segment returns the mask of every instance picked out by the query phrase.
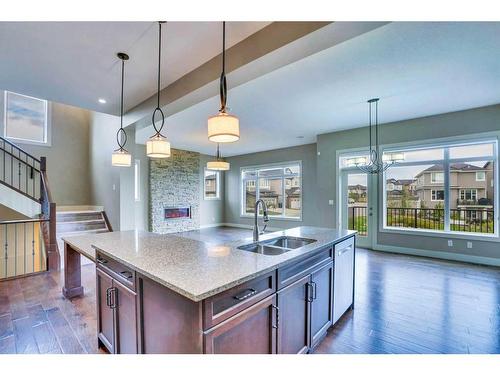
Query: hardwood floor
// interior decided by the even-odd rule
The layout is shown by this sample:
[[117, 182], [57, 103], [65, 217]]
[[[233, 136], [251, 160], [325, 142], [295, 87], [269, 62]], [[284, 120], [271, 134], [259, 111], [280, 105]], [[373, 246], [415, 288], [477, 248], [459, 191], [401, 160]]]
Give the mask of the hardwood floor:
[[[382, 253], [358, 249], [356, 261], [356, 291], [355, 310], [347, 312], [338, 324], [330, 330], [321, 344], [316, 348], [315, 353], [500, 353], [500, 269], [415, 257]], [[82, 266], [82, 282], [85, 288], [85, 296], [71, 301], [64, 299], [61, 294], [62, 277], [60, 273], [45, 274], [14, 280], [0, 282], [0, 353], [98, 353], [96, 336], [95, 291], [95, 272], [93, 264]], [[196, 237], [201, 234], [192, 233], [187, 235]], [[248, 230], [240, 234], [248, 236]], [[223, 230], [222, 235], [229, 234]]]

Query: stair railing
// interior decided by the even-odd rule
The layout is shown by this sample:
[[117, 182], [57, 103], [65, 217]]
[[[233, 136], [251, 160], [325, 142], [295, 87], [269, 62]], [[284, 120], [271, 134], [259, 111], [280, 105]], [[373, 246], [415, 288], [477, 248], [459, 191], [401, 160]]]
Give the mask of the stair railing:
[[[35, 272], [59, 269], [60, 265], [59, 251], [56, 238], [56, 205], [52, 198], [47, 177], [47, 165], [45, 156], [39, 159], [31, 155], [16, 145], [0, 136], [0, 183], [22, 195], [40, 204], [42, 213], [38, 219], [18, 220], [0, 221], [0, 234], [4, 254], [0, 253], [1, 265], [5, 268], [5, 272], [0, 272], [0, 278], [21, 276]], [[32, 255], [36, 254], [44, 258], [37, 267], [30, 270], [26, 268], [17, 267], [19, 256], [27, 258], [30, 251]], [[27, 245], [23, 238], [18, 238], [18, 230], [22, 237], [31, 235], [31, 241]], [[41, 242], [36, 238], [40, 234]], [[20, 274], [17, 269], [24, 269]], [[14, 268], [13, 272], [9, 266]]]

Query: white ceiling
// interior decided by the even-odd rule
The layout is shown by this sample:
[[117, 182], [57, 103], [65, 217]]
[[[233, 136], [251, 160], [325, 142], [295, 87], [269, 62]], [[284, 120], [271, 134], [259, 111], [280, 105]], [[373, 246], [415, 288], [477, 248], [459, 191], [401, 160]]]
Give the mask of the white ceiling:
[[[380, 97], [379, 114], [381, 123], [396, 121], [500, 103], [500, 23], [457, 23], [395, 22], [379, 28], [274, 71], [230, 90], [228, 103], [232, 112], [240, 117], [241, 137], [238, 143], [223, 145], [222, 152], [228, 156], [242, 154], [315, 142], [317, 134], [358, 127], [366, 126], [368, 110], [366, 100], [373, 97]], [[215, 147], [206, 137], [206, 119], [218, 110], [218, 98], [214, 97], [167, 118], [165, 132], [174, 147], [213, 154]], [[137, 140], [143, 142], [152, 133], [149, 127], [138, 131]]]
[[[135, 106], [156, 92], [157, 57], [158, 49], [158, 27], [156, 22], [0, 22], [0, 90], [8, 90], [106, 113], [119, 114], [120, 67], [116, 52], [127, 52], [131, 59], [126, 63], [125, 100], [125, 110]], [[220, 22], [170, 22], [163, 26], [162, 88], [209, 60], [221, 52], [222, 27]], [[228, 48], [269, 24], [269, 22], [228, 22], [226, 30]], [[98, 97], [108, 101], [103, 105], [98, 103]]]

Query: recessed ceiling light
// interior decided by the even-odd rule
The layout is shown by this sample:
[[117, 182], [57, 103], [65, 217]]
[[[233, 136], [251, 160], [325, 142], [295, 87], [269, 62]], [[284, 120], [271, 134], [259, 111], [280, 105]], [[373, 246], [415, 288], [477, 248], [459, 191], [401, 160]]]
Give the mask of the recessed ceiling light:
[[102, 104], [106, 104], [107, 101], [105, 99], [101, 98], [100, 99], [99, 97], [98, 102]]

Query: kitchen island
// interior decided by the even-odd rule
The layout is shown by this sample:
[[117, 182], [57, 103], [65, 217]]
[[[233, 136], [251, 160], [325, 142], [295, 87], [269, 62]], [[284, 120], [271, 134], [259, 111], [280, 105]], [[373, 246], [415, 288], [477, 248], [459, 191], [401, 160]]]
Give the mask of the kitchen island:
[[[66, 247], [75, 248], [90, 243], [95, 252], [97, 271], [98, 343], [112, 353], [307, 353], [321, 341], [329, 327], [335, 323], [346, 310], [353, 306], [354, 284], [354, 231], [310, 227], [299, 227], [293, 229], [267, 234], [261, 237], [260, 242], [266, 244], [268, 256], [244, 246], [244, 250], [237, 248], [252, 243], [251, 239], [222, 243], [203, 242], [176, 235], [163, 235], [133, 231], [108, 233], [65, 240]], [[294, 247], [301, 239], [308, 240], [295, 249], [283, 249], [284, 246]]]

